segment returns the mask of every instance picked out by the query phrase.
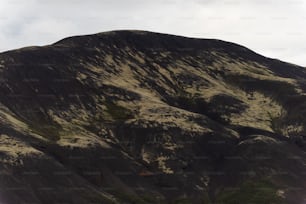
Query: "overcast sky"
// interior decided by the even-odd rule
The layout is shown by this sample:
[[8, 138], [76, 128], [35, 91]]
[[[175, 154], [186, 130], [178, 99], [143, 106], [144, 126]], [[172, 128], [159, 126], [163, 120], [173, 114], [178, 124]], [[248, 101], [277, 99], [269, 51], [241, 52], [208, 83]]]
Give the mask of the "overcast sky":
[[263, 55], [301, 65], [306, 67], [306, 0], [300, 0], [173, 0], [53, 0], [0, 0], [0, 51], [8, 50], [26, 46], [50, 44], [68, 36], [87, 34], [120, 29], [131, 29], [146, 30], [202, 38], [216, 38], [241, 44]]

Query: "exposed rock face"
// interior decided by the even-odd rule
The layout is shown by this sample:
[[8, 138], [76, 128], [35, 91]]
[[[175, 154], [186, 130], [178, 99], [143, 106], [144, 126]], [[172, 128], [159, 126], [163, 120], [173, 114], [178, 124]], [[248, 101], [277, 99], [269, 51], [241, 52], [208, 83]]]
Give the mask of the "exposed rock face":
[[263, 57], [239, 45], [217, 40], [194, 39], [140, 31], [117, 31], [92, 35], [67, 38], [49, 46], [24, 48], [0, 54], [0, 202], [9, 204], [28, 203], [224, 203], [228, 204], [247, 203], [280, 203], [301, 204], [306, 198], [306, 158], [304, 145], [306, 100], [306, 68]]

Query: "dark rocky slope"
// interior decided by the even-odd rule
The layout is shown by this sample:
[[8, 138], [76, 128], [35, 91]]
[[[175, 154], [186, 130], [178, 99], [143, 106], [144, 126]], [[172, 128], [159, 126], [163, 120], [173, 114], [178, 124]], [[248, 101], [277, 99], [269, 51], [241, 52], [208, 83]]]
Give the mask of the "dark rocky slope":
[[306, 198], [306, 162], [304, 141], [305, 129], [306, 72], [305, 68], [261, 56], [244, 47], [224, 41], [197, 39], [139, 31], [118, 31], [64, 39], [52, 45], [41, 47], [29, 47], [0, 54], [0, 202], [9, 204], [28, 203], [221, 203], [230, 204], [263, 203], [279, 203], [302, 204]]

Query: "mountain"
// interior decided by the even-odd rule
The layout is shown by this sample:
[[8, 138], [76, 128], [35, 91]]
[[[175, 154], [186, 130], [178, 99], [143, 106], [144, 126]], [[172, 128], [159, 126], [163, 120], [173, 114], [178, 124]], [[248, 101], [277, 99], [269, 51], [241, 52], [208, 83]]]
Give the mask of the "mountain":
[[306, 68], [262, 56], [240, 45], [213, 39], [198, 39], [141, 31], [113, 31], [93, 35], [70, 37], [48, 46], [24, 48], [0, 53], [0, 204], [36, 203], [142, 203], [154, 203], [257, 204], [301, 204], [306, 202], [306, 131]]

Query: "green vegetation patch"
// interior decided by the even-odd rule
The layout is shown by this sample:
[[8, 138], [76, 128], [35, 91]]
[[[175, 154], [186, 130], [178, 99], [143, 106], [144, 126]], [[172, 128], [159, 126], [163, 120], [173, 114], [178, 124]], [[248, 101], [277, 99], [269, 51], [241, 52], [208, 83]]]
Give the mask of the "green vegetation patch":
[[232, 190], [234, 189], [229, 189], [222, 192], [217, 198], [217, 203], [224, 204], [284, 204], [284, 202], [281, 197], [278, 196], [276, 192], [277, 192], [277, 188], [270, 182], [266, 180], [261, 180], [257, 181], [247, 181], [242, 184], [239, 188]]
[[215, 121], [219, 122], [223, 124], [228, 124], [230, 120], [226, 117], [233, 113], [239, 113], [245, 110], [247, 106], [241, 101], [233, 97], [226, 95], [218, 95], [213, 98], [211, 102], [206, 102], [205, 99], [197, 95], [192, 95], [189, 93], [180, 92], [178, 95], [170, 99], [169, 100], [169, 104], [189, 111], [205, 115], [211, 119]]
[[243, 90], [247, 92], [251, 92], [256, 91], [260, 92], [267, 96], [269, 96], [273, 99], [274, 99], [283, 104], [286, 103], [289, 96], [293, 96], [297, 94], [296, 89], [295, 91], [295, 86], [287, 82], [274, 80], [266, 80], [255, 78], [245, 75], [238, 75], [228, 74], [230, 75], [225, 75], [224, 78], [227, 82], [238, 87]]
[[193, 204], [193, 203], [190, 199], [186, 198], [181, 198], [177, 199], [170, 203], [171, 204]]
[[103, 204], [115, 204], [118, 202], [116, 202], [112, 200], [111, 200], [104, 195], [97, 192], [89, 192], [85, 191], [83, 192], [84, 191], [80, 192], [83, 198], [87, 200], [89, 204], [91, 203], [92, 204], [100, 203]]
[[37, 122], [35, 123], [31, 123], [29, 126], [30, 129], [35, 133], [42, 136], [51, 141], [57, 141], [60, 139], [60, 135], [59, 132], [63, 129], [57, 124], [46, 124]]
[[105, 105], [107, 110], [106, 110], [109, 115], [110, 115], [112, 119], [118, 121], [123, 121], [132, 118], [133, 116], [132, 112], [128, 109], [113, 102], [109, 101], [105, 101], [104, 105]]
[[166, 203], [163, 199], [159, 198], [154, 195], [150, 194], [136, 195], [129, 194], [118, 191], [114, 191], [116, 192], [112, 192], [112, 193], [120, 203], [135, 204], [166, 204]]

